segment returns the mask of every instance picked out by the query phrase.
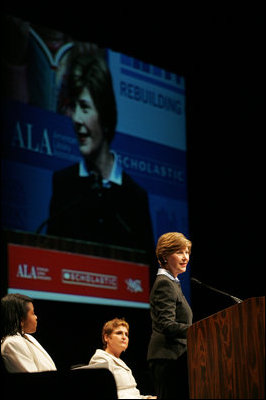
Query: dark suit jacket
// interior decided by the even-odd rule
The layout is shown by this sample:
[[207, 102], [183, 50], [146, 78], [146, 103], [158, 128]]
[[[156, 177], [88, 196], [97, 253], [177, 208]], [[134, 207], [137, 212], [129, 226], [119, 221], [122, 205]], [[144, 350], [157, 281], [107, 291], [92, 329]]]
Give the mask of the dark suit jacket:
[[154, 283], [150, 296], [150, 308], [152, 323], [152, 333], [148, 349], [147, 360], [158, 359], [176, 359], [186, 351], [187, 347], [187, 341], [186, 337], [188, 328], [192, 323], [192, 312], [190, 307], [182, 292], [181, 285], [164, 275], [158, 275]]
[[124, 172], [122, 178], [122, 185], [112, 184], [110, 188], [102, 188], [97, 182], [93, 181], [93, 177], [80, 177], [78, 173], [79, 169], [79, 164], [74, 165], [54, 173], [53, 180], [53, 193], [50, 205], [50, 217], [47, 228], [47, 233], [58, 236], [127, 247], [143, 250], [147, 252], [150, 263], [154, 263], [154, 241], [147, 194], [145, 190], [135, 183], [131, 177]]

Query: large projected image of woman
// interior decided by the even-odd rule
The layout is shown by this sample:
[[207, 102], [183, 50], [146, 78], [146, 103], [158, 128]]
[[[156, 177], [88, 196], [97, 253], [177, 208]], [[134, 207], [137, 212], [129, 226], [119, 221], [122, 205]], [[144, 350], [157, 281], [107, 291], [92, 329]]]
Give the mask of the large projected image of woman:
[[[147, 262], [151, 267], [150, 271], [152, 281], [157, 265], [154, 255], [154, 239], [165, 231], [176, 230], [187, 232], [186, 158], [185, 135], [185, 88], [183, 79], [174, 74], [109, 49], [100, 49], [96, 44], [75, 40], [68, 34], [7, 16], [4, 26], [7, 43], [1, 57], [4, 96], [7, 100], [4, 106], [4, 151], [2, 159], [4, 183], [2, 206], [5, 228], [108, 245], [144, 251], [148, 254]], [[178, 109], [167, 109], [157, 99], [171, 99]], [[151, 101], [134, 95], [136, 88], [147, 94], [152, 94]]]
[[105, 60], [104, 53], [95, 51], [92, 53], [80, 54], [75, 57], [70, 68], [67, 95], [61, 105], [61, 109], [72, 118], [79, 145], [80, 151], [83, 157], [81, 162], [54, 173], [53, 180], [53, 193], [50, 206], [50, 216], [47, 230], [48, 234], [128, 247], [145, 250], [151, 255], [154, 248], [152, 228], [146, 191], [133, 181], [131, 177], [123, 171], [115, 153], [109, 148], [115, 133], [117, 118], [117, 111], [111, 75]]
[[[37, 229], [38, 234], [47, 225], [47, 234], [64, 237], [143, 250], [150, 254], [154, 254], [154, 244], [147, 192], [140, 186], [123, 170], [116, 154], [109, 148], [115, 133], [117, 121], [117, 108], [110, 71], [106, 61], [106, 51], [98, 49], [98, 46], [90, 43], [75, 41], [68, 35], [11, 17], [6, 17], [4, 21], [6, 33], [11, 45], [5, 53], [3, 74], [6, 78], [4, 87], [7, 98], [17, 101], [26, 109], [28, 105], [36, 107], [31, 113], [43, 109], [56, 120], [56, 113], [66, 115], [72, 119], [81, 161], [73, 160], [74, 165], [69, 161], [66, 167], [56, 167], [54, 149], [51, 149], [52, 156], [50, 160], [52, 174], [50, 205], [47, 204], [48, 217]], [[58, 129], [50, 124], [47, 132], [52, 136]], [[24, 53], [19, 65], [13, 53], [18, 54]], [[39, 154], [40, 166], [36, 165], [41, 171], [43, 154]], [[32, 154], [29, 154], [26, 163], [31, 165]], [[37, 123], [46, 126], [45, 117]], [[59, 134], [63, 137], [65, 133], [60, 126]], [[49, 135], [49, 142], [54, 144], [55, 140]], [[41, 193], [39, 185], [34, 191]], [[20, 52], [14, 51], [20, 46]]]

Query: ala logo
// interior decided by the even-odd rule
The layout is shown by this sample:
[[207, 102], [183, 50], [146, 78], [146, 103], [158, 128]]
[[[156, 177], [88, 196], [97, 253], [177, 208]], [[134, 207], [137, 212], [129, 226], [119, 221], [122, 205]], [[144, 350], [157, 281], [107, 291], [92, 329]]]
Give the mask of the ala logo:
[[127, 290], [134, 293], [143, 292], [143, 289], [141, 285], [141, 280], [137, 279], [133, 280], [135, 279], [128, 278], [130, 279], [126, 279], [125, 281], [127, 285]]
[[42, 135], [39, 142], [35, 142], [34, 139], [36, 136], [33, 131], [33, 125], [29, 123], [22, 125], [18, 121], [16, 125], [14, 135], [11, 143], [13, 147], [17, 147], [28, 150], [34, 152], [45, 154], [51, 156], [53, 155], [50, 141], [47, 128], [43, 130]]
[[37, 266], [31, 265], [33, 266], [30, 266], [26, 264], [19, 264], [17, 270], [17, 275], [15, 275], [19, 278], [33, 279], [42, 280], [51, 280], [52, 278], [46, 274], [49, 272], [49, 268]]

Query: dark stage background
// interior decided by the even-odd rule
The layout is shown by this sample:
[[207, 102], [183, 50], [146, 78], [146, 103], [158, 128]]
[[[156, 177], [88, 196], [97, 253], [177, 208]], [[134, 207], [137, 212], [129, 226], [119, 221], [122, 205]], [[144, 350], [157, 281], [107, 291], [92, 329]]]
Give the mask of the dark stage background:
[[[192, 275], [206, 283], [243, 299], [264, 295], [264, 161], [263, 136], [264, 110], [263, 106], [264, 82], [263, 38], [264, 22], [262, 8], [257, 4], [249, 7], [245, 5], [211, 9], [206, 6], [185, 7], [177, 4], [175, 9], [171, 6], [145, 11], [141, 8], [120, 6], [115, 10], [105, 4], [99, 9], [73, 10], [73, 6], [55, 13], [47, 10], [46, 6], [35, 9], [7, 9], [14, 15], [72, 34], [77, 39], [94, 42], [102, 46], [127, 54], [185, 76], [187, 91], [187, 154], [190, 237], [193, 243], [190, 265]], [[39, 319], [39, 327], [36, 336], [52, 356], [60, 369], [79, 363], [87, 363], [96, 348], [101, 347], [100, 336], [102, 321], [117, 316], [126, 318], [130, 324], [130, 346], [123, 358], [132, 369], [141, 391], [152, 390], [147, 378], [146, 353], [150, 331], [150, 321], [148, 310], [106, 307], [35, 300], [35, 306]], [[194, 322], [233, 304], [232, 300], [192, 284], [191, 293]]]

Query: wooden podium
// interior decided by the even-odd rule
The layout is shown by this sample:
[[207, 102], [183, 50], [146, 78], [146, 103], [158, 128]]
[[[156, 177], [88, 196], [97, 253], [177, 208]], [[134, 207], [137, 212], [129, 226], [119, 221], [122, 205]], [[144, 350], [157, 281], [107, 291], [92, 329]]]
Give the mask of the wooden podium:
[[195, 399], [242, 398], [264, 398], [265, 379], [264, 375], [265, 355], [265, 297], [248, 298], [241, 303], [228, 308], [195, 323], [188, 329], [188, 365], [190, 398]]

